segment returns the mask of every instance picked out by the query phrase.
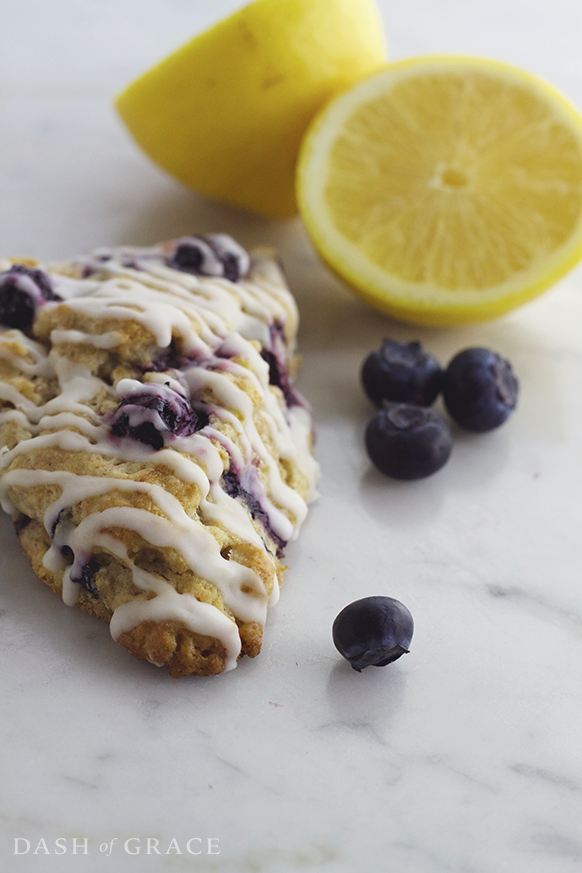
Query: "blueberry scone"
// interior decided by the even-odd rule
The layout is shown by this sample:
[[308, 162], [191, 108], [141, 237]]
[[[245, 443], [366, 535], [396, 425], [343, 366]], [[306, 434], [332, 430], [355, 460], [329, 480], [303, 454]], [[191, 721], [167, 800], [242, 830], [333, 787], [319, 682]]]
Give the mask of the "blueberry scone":
[[0, 496], [3, 509], [12, 515], [21, 546], [39, 578], [66, 601], [110, 622], [111, 635], [134, 656], [167, 668], [172, 676], [219, 674], [234, 668], [242, 653], [254, 657], [260, 651], [267, 608], [277, 600], [285, 545], [297, 534], [313, 492], [318, 469], [311, 452], [311, 411], [293, 384], [298, 311], [271, 250], [258, 248], [249, 254], [225, 234], [191, 236], [149, 248], [123, 247], [100, 249], [65, 264], [44, 266], [34, 261], [0, 260]]

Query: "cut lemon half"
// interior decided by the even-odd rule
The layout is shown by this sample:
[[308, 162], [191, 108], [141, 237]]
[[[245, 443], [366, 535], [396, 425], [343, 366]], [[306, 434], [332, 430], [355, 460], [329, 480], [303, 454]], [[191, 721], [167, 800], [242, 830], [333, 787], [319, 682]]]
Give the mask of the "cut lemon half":
[[311, 239], [325, 262], [360, 296], [390, 316], [420, 325], [443, 326], [487, 320], [514, 309], [547, 289], [582, 258], [582, 117], [562, 94], [541, 80], [512, 66], [479, 58], [435, 57], [408, 60], [390, 65], [337, 97], [313, 120], [301, 147], [297, 176], [297, 195], [301, 214]]
[[386, 64], [386, 49], [381, 17], [374, 0], [256, 0], [199, 35], [131, 83], [116, 100], [116, 108], [137, 143], [156, 163], [203, 195], [273, 218], [288, 218], [298, 213], [295, 198], [295, 167], [301, 140], [312, 117], [332, 96]]

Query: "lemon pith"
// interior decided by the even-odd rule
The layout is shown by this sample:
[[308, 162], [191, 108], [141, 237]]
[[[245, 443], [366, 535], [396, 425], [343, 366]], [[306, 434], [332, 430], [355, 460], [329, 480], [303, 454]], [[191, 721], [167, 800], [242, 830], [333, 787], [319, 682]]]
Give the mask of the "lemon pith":
[[198, 36], [133, 82], [116, 100], [116, 109], [140, 147], [161, 166], [198, 193], [272, 217], [290, 217], [297, 212], [294, 188], [295, 165], [302, 136], [312, 117], [331, 96], [386, 63], [386, 50], [380, 17], [374, 0], [257, 0]]
[[480, 58], [417, 58], [387, 66], [332, 101], [313, 122], [303, 143], [298, 166], [297, 188], [301, 214], [317, 249], [329, 266], [361, 296], [389, 315], [419, 324], [444, 325], [482, 320], [499, 316], [544, 291], [582, 257], [582, 118], [563, 96], [542, 81], [512, 66]]

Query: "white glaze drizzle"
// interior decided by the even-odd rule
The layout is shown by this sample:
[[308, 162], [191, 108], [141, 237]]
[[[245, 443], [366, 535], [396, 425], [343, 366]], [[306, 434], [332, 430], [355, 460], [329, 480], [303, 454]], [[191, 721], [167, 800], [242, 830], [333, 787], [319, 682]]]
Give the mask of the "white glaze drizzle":
[[102, 334], [90, 334], [75, 330], [53, 330], [51, 333], [51, 343], [55, 345], [66, 343], [92, 345], [97, 348], [106, 349], [114, 348], [120, 345], [123, 340], [123, 336], [120, 332], [113, 331]]
[[[54, 371], [44, 346], [28, 337], [18, 330], [12, 329], [0, 332], [0, 358], [5, 359], [24, 374], [31, 376], [43, 376], [47, 378], [54, 376]], [[9, 348], [8, 343], [15, 343], [24, 348], [25, 356], [33, 358], [32, 364], [24, 359]]]
[[[113, 350], [124, 342], [124, 322], [137, 322], [150, 333], [159, 349], [166, 349], [179, 336], [182, 354], [195, 359], [180, 371], [146, 372], [143, 382], [126, 379], [113, 388], [81, 366], [13, 330], [0, 335], [0, 355], [25, 375], [57, 379], [61, 391], [45, 404], [38, 406], [9, 384], [0, 382], [0, 398], [13, 406], [0, 412], [0, 423], [15, 420], [30, 430], [31, 438], [0, 452], [0, 500], [5, 511], [13, 511], [9, 488], [47, 484], [58, 485], [62, 492], [45, 513], [44, 526], [55, 538], [43, 561], [49, 570], [63, 571], [63, 599], [74, 604], [81, 587], [75, 579], [85, 560], [97, 549], [107, 550], [130, 569], [135, 586], [156, 596], [127, 603], [115, 610], [110, 629], [115, 638], [145, 620], [179, 620], [196, 633], [220, 639], [227, 653], [226, 670], [235, 667], [241, 644], [236, 623], [217, 608], [190, 595], [179, 595], [167, 581], [150, 575], [130, 561], [124, 544], [104, 529], [132, 530], [153, 546], [177, 550], [195, 575], [212, 582], [221, 593], [227, 609], [240, 621], [264, 623], [266, 610], [279, 597], [276, 576], [270, 598], [255, 571], [221, 555], [217, 540], [205, 525], [214, 523], [261, 549], [263, 543], [244, 506], [224, 491], [220, 479], [226, 467], [222, 452], [227, 451], [232, 468], [246, 476], [245, 489], [251, 484], [274, 533], [284, 542], [295, 536], [307, 512], [306, 501], [283, 481], [279, 467], [259, 436], [249, 395], [234, 381], [246, 380], [261, 400], [261, 414], [282, 459], [292, 459], [309, 480], [311, 495], [318, 471], [310, 451], [310, 414], [301, 406], [286, 408], [279, 390], [269, 385], [269, 368], [256, 347], [256, 341], [268, 346], [273, 324], [286, 331], [290, 357], [297, 317], [295, 304], [272, 260], [265, 254], [254, 257], [249, 277], [234, 284], [219, 277], [198, 277], [169, 268], [164, 260], [167, 245], [148, 249], [126, 248], [99, 251], [77, 263], [99, 273], [86, 279], [71, 278], [69, 266], [49, 268], [55, 290], [77, 317], [93, 320], [90, 330], [53, 330], [50, 335], [53, 345], [72, 343]], [[154, 391], [156, 382], [196, 402], [202, 393], [210, 391], [214, 400], [207, 410], [237, 434], [233, 440], [212, 424], [188, 436], [172, 437], [158, 452], [132, 439], [112, 440], [108, 426], [88, 404], [103, 389], [117, 400]], [[194, 484], [200, 491], [197, 520], [188, 516], [179, 500], [159, 486], [130, 479], [84, 476], [64, 471], [7, 469], [17, 456], [50, 447], [117, 458], [119, 462], [164, 465], [183, 482]], [[77, 527], [65, 521], [54, 528], [60, 513], [83, 500], [114, 490], [146, 493], [157, 508], [158, 514], [132, 506], [112, 507], [85, 517]], [[28, 361], [3, 344], [16, 339], [24, 348]], [[266, 475], [266, 491], [255, 471], [258, 462]], [[61, 550], [67, 545], [75, 557], [70, 567]], [[117, 328], [99, 332], [104, 320]], [[157, 417], [151, 415], [142, 417], [161, 426]], [[136, 269], [124, 263], [134, 257]]]

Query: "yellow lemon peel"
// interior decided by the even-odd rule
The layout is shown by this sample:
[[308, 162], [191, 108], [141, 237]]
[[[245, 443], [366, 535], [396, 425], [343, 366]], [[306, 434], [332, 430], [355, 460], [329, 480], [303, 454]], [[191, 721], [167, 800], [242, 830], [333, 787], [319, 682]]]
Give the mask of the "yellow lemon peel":
[[363, 80], [330, 102], [313, 121], [302, 144], [297, 173], [298, 202], [305, 225], [324, 262], [360, 296], [390, 316], [420, 325], [445, 326], [494, 318], [517, 307], [543, 292], [580, 260], [582, 253], [582, 117], [563, 95], [543, 81], [510, 65], [479, 58], [429, 57], [397, 62]]
[[151, 158], [184, 183], [204, 195], [270, 217], [286, 219], [297, 212], [294, 187], [296, 161], [301, 139], [312, 117], [331, 96], [386, 63], [386, 49], [379, 13], [374, 0], [257, 0], [195, 38], [133, 82], [116, 100], [117, 110], [136, 141]]

